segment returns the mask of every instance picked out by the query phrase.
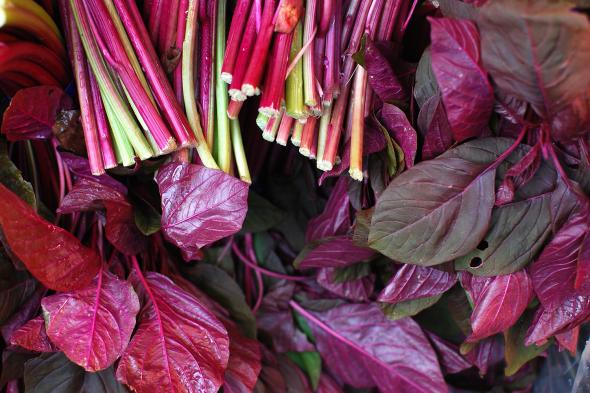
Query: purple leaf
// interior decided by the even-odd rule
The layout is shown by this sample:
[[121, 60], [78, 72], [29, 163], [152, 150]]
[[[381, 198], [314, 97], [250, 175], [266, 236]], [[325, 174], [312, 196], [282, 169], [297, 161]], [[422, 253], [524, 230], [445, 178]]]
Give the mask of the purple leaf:
[[477, 343], [464, 357], [480, 370], [480, 374], [483, 375], [487, 373], [489, 368], [493, 367], [501, 363], [504, 359], [504, 342], [500, 335], [489, 337]]
[[481, 62], [480, 51], [480, 37], [475, 25], [472, 21], [446, 18], [429, 18], [431, 26], [431, 48], [432, 66], [440, 88], [449, 123], [455, 139], [459, 142], [472, 137], [480, 136], [486, 131], [488, 122], [493, 109], [494, 101], [493, 91]]
[[309, 221], [306, 232], [306, 242], [316, 241], [326, 237], [346, 234], [351, 225], [350, 210], [349, 205], [350, 201], [347, 190], [348, 186], [348, 176], [341, 176], [337, 181], [333, 189], [331, 190], [330, 195], [323, 212]]
[[318, 388], [316, 393], [343, 393], [341, 386], [329, 376], [325, 373], [322, 373], [320, 376]]
[[77, 177], [92, 181], [97, 182], [114, 189], [124, 195], [127, 195], [127, 189], [123, 184], [106, 174], [98, 176], [92, 175], [88, 160], [82, 157], [66, 152], [59, 152], [60, 156], [70, 171]]
[[438, 356], [441, 367], [444, 374], [455, 374], [472, 367], [472, 366], [459, 352], [459, 347], [456, 345], [444, 340], [432, 333], [427, 333], [428, 338]]
[[335, 280], [334, 276], [336, 269], [334, 268], [321, 268], [318, 272], [316, 279], [319, 285], [329, 291], [346, 299], [361, 302], [368, 301], [370, 296], [372, 295], [375, 282], [375, 275], [371, 274], [341, 282]]
[[406, 164], [408, 168], [413, 166], [416, 155], [417, 147], [417, 134], [416, 132], [409, 122], [404, 112], [394, 105], [385, 103], [380, 113], [380, 117], [385, 127], [389, 132], [393, 138], [400, 146], [404, 154]]
[[247, 338], [241, 335], [236, 326], [230, 326], [234, 323], [223, 324], [227, 327], [230, 340], [230, 345], [229, 349], [230, 355], [224, 378], [223, 391], [227, 393], [248, 393], [252, 392], [257, 381], [261, 368], [261, 357], [260, 346], [258, 341]]
[[151, 393], [157, 391], [177, 391], [207, 393], [217, 392], [222, 384], [229, 357], [229, 341], [227, 331], [217, 318], [194, 297], [177, 286], [168, 278], [158, 273], [147, 272], [144, 277], [140, 276], [136, 288], [141, 297], [146, 299], [140, 318], [139, 325], [120, 361], [116, 374], [118, 380], [129, 386], [138, 393]]
[[[37, 315], [41, 306], [41, 300], [47, 291], [44, 287], [38, 286], [34, 292], [30, 293], [27, 290], [22, 294], [28, 298], [23, 304], [18, 304], [21, 306], [16, 313], [12, 314], [9, 320], [2, 324], [0, 329], [5, 342], [9, 342], [10, 338], [15, 331]], [[5, 298], [2, 294], [0, 300], [5, 306], [10, 312], [10, 299]], [[33, 284], [28, 288], [33, 288], [36, 283], [32, 283], [35, 280], [31, 279], [24, 282], [30, 281], [29, 284]], [[18, 289], [14, 292], [20, 292], [20, 290], [27, 288], [17, 287]]]
[[558, 343], [561, 350], [566, 349], [575, 357], [577, 350], [577, 345], [579, 340], [580, 326], [577, 326], [573, 328], [562, 333], [556, 335], [555, 337]]
[[461, 145], [459, 150], [454, 149], [433, 160], [423, 161], [394, 178], [377, 202], [372, 219], [369, 237], [370, 246], [395, 261], [426, 266], [436, 265], [459, 257], [474, 249], [486, 234], [489, 226], [494, 199], [495, 168], [482, 163], [476, 163], [455, 156], [464, 149], [470, 151], [472, 147], [477, 145], [472, 142]]
[[86, 288], [75, 292], [58, 294], [47, 297], [42, 300], [43, 312], [47, 327], [47, 333], [52, 342], [65, 353], [68, 358], [88, 371], [95, 372], [109, 367], [119, 358], [127, 346], [135, 326], [139, 305], [138, 297], [130, 284], [117, 278], [109, 272], [103, 272]]
[[541, 165], [540, 144], [535, 144], [517, 164], [513, 166], [505, 173], [504, 178], [496, 193], [496, 205], [502, 205], [511, 202], [514, 198], [516, 190], [531, 180]]
[[140, 232], [135, 223], [133, 207], [122, 193], [102, 183], [81, 178], [64, 198], [61, 203], [58, 212], [63, 214], [93, 210], [106, 209], [106, 224], [105, 229], [107, 239], [122, 253], [128, 255], [135, 255], [145, 250], [147, 245], [145, 236]]
[[425, 104], [421, 107], [418, 118], [418, 125], [424, 135], [424, 143], [422, 149], [422, 159], [427, 160], [432, 159], [448, 150], [453, 145], [453, 136], [444, 107], [442, 101], [438, 95], [428, 98]]
[[554, 115], [551, 122], [551, 135], [556, 139], [562, 141], [570, 141], [576, 138], [586, 135], [590, 129], [590, 92], [588, 89], [577, 97], [567, 106]]
[[44, 220], [25, 202], [5, 187], [0, 184], [0, 225], [6, 242], [12, 252], [20, 259], [35, 278], [48, 288], [60, 291], [76, 290], [84, 287], [97, 275], [100, 265], [100, 258], [95, 251], [82, 245], [80, 241], [70, 233]]
[[500, 89], [509, 94], [529, 102], [539, 115], [549, 118], [568, 105], [587, 89], [590, 82], [590, 74], [585, 71], [590, 60], [590, 42], [587, 38], [590, 31], [590, 25], [585, 14], [572, 11], [572, 4], [542, 0], [531, 2], [516, 2], [508, 0], [492, 1], [481, 8], [477, 22], [481, 32], [481, 40], [483, 62]]
[[445, 292], [452, 287], [457, 281], [457, 274], [433, 268], [414, 265], [405, 264], [394, 275], [379, 295], [378, 301], [394, 304], [400, 302], [439, 295]]
[[447, 392], [447, 387], [443, 379], [435, 353], [420, 327], [410, 318], [393, 321], [388, 320], [375, 304], [345, 304], [321, 313], [313, 313], [303, 310], [298, 305], [290, 303], [307, 318], [317, 342], [317, 347], [326, 365], [334, 375], [347, 384], [359, 388], [363, 388], [377, 386], [382, 393], [394, 393]]
[[[533, 298], [533, 288], [531, 279], [525, 269], [514, 273], [488, 278], [476, 276], [471, 277], [471, 287], [477, 286], [477, 290], [471, 291], [474, 308], [471, 317], [472, 334], [467, 338], [466, 342], [474, 342], [501, 332], [515, 324]], [[468, 277], [464, 272], [461, 277]]]
[[12, 99], [10, 105], [4, 112], [2, 124], [2, 133], [5, 134], [9, 141], [14, 141], [36, 139], [46, 139], [52, 136], [52, 128], [56, 120], [58, 114], [63, 110], [69, 110], [73, 108], [73, 103], [71, 97], [58, 87], [52, 86], [38, 86], [19, 90]]
[[44, 320], [41, 316], [30, 320], [13, 333], [10, 339], [10, 344], [19, 346], [28, 350], [35, 352], [54, 352], [57, 350], [50, 341], [46, 333]]
[[294, 262], [294, 266], [299, 269], [337, 267], [345, 267], [371, 258], [376, 254], [373, 250], [355, 245], [351, 237], [347, 236], [338, 236], [320, 240], [307, 245]]
[[162, 229], [167, 239], [177, 246], [188, 256], [194, 255], [199, 249], [218, 240], [231, 235], [239, 231], [246, 216], [247, 208], [248, 184], [222, 172], [197, 165], [172, 162], [160, 168], [156, 178], [162, 199]]
[[590, 259], [590, 218], [588, 214], [588, 204], [585, 200], [583, 205], [574, 212], [532, 265], [531, 270], [531, 275], [535, 292], [541, 304], [527, 338], [528, 343], [541, 343], [549, 337], [569, 327], [576, 326], [590, 314], [590, 286], [588, 282]]
[[364, 56], [365, 66], [368, 76], [368, 81], [371, 87], [380, 99], [386, 103], [392, 103], [396, 101], [401, 101], [406, 100], [407, 96], [402, 85], [399, 81], [395, 73], [393, 68], [386, 57], [372, 40], [366, 39], [366, 48]]

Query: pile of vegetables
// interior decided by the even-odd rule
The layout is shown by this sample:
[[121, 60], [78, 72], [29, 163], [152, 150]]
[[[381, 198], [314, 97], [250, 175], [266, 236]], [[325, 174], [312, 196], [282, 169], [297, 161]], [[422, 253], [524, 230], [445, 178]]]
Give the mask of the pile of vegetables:
[[584, 392], [589, 382], [590, 345], [584, 349], [590, 313], [590, 5], [587, 1], [435, 0], [0, 0], [0, 80], [2, 119], [0, 138], [0, 326], [2, 355], [0, 388], [7, 392], [211, 392], [306, 393], [539, 391]]

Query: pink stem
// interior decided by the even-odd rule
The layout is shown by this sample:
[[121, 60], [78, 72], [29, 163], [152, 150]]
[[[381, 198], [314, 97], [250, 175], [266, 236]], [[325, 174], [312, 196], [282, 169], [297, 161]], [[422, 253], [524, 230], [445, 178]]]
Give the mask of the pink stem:
[[[177, 26], [175, 47], [181, 50], [183, 43], [185, 35], [186, 25], [186, 16], [188, 8], [188, 0], [181, 0], [179, 5]], [[182, 68], [180, 62], [179, 62], [173, 72], [172, 76], [174, 91], [176, 95], [177, 100], [180, 105], [184, 105], [183, 95], [182, 78]]]
[[307, 277], [299, 276], [294, 276], [286, 275], [265, 269], [251, 262], [240, 250], [238, 246], [234, 243], [232, 246], [232, 250], [245, 265], [267, 276], [291, 281], [304, 281], [308, 279]]
[[229, 30], [222, 68], [221, 78], [228, 83], [232, 83], [232, 77], [238, 54], [242, 37], [251, 6], [252, 0], [238, 0], [233, 15]]

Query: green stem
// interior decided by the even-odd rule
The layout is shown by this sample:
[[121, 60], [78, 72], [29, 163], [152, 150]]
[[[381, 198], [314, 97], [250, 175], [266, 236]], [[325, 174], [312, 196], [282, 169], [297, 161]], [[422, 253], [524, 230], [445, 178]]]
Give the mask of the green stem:
[[[308, 115], [304, 101], [303, 72], [303, 62], [300, 58], [295, 65], [292, 71], [287, 78], [286, 85], [286, 111], [287, 115], [293, 118], [298, 119], [306, 118]], [[302, 24], [300, 21], [296, 26], [290, 56], [290, 62], [294, 61], [301, 49], [303, 44], [303, 29]]]
[[226, 43], [226, 0], [219, 0], [217, 7], [215, 45], [216, 50], [215, 55], [215, 72], [213, 76], [215, 79], [215, 86], [216, 114], [217, 122], [215, 143], [217, 153], [216, 157], [220, 167], [224, 172], [229, 173], [231, 166], [231, 153], [232, 149], [231, 145], [230, 122], [227, 115], [228, 99], [228, 86], [220, 77], [222, 71], [224, 54]]
[[231, 120], [231, 132], [232, 144], [237, 167], [239, 176], [240, 176], [241, 180], [251, 184], [251, 177], [244, 149], [242, 138], [240, 125], [238, 120]]

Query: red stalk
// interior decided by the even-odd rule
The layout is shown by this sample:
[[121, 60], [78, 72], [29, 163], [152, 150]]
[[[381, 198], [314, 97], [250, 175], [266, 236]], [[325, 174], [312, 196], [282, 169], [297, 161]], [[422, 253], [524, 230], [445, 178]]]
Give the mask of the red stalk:
[[316, 132], [317, 118], [315, 117], [309, 117], [306, 122], [303, 129], [299, 151], [303, 156], [307, 157], [311, 156], [312, 147], [314, 144], [314, 140], [317, 140], [316, 136]]
[[94, 108], [99, 142], [102, 155], [103, 163], [105, 169], [115, 168], [118, 165], [109, 128], [108, 122], [97, 81], [91, 71], [89, 74], [93, 105]]
[[[304, 102], [309, 108], [314, 116], [321, 114], [320, 98], [316, 84], [318, 79], [316, 74], [316, 70], [318, 67], [316, 60], [315, 46], [311, 46], [303, 55], [303, 68], [304, 90]], [[310, 42], [317, 31], [317, 0], [308, 0], [307, 5], [303, 33], [303, 39], [304, 43]]]
[[241, 101], [245, 100], [247, 96], [243, 93], [241, 89], [245, 74], [250, 63], [253, 49], [256, 42], [257, 35], [256, 28], [256, 19], [259, 17], [257, 8], [253, 6], [250, 11], [245, 31], [241, 40], [239, 52], [233, 71], [232, 79], [229, 90], [229, 95], [235, 100]]
[[196, 141], [194, 135], [183, 111], [175, 97], [174, 93], [169, 85], [164, 71], [161, 67], [154, 49], [149, 43], [147, 30], [141, 20], [141, 17], [134, 1], [128, 0], [113, 0], [135, 50], [149, 82], [155, 97], [178, 143], [182, 146], [195, 145]]
[[[354, 24], [355, 23], [361, 0], [351, 0], [348, 8], [346, 13], [344, 17], [344, 22], [342, 27], [341, 42], [341, 46], [340, 48], [341, 52], [345, 52], [346, 49], [351, 36]], [[397, 0], [391, 0], [397, 3], [401, 3], [401, 1]]]
[[0, 41], [0, 64], [11, 62], [12, 60], [21, 59], [33, 62], [41, 66], [52, 74], [58, 80], [64, 85], [68, 82], [69, 77], [67, 73], [67, 67], [63, 60], [52, 51], [45, 46], [25, 41], [19, 41], [8, 43]]
[[286, 74], [293, 37], [293, 33], [286, 34], [284, 33], [278, 33], [274, 42], [268, 69], [269, 71], [260, 103], [259, 111], [269, 116], [275, 115], [280, 111], [282, 100], [284, 99]]
[[276, 143], [286, 147], [295, 119], [289, 116], [284, 115], [281, 120], [276, 138]]
[[331, 105], [334, 98], [338, 96], [340, 88], [340, 70], [341, 46], [340, 42], [342, 33], [342, 22], [341, 18], [336, 16], [341, 14], [341, 2], [336, 2], [335, 10], [336, 12], [326, 36], [325, 49], [325, 56], [324, 63], [326, 68], [323, 77], [323, 94], [322, 101], [324, 105]]
[[151, 40], [155, 46], [156, 45], [160, 27], [161, 21], [161, 17], [163, 6], [164, 0], [152, 0], [150, 6], [149, 15], [149, 19], [148, 23]]
[[200, 34], [201, 40], [200, 56], [199, 81], [199, 89], [198, 94], [200, 99], [201, 111], [201, 119], [203, 132], [211, 149], [213, 145], [214, 127], [214, 104], [215, 100], [214, 81], [212, 77], [214, 62], [214, 47], [215, 41], [214, 37], [215, 27], [211, 21], [215, 19], [216, 11], [216, 1], [204, 0], [199, 3]]
[[180, 0], [169, 0], [166, 5], [164, 15], [160, 15], [161, 23], [160, 30], [158, 36], [157, 47], [161, 57], [165, 59], [168, 58], [170, 50], [174, 49], [176, 38], [176, 34], [178, 15], [179, 4]]
[[345, 84], [340, 94], [336, 100], [334, 108], [328, 129], [326, 140], [326, 144], [323, 157], [318, 157], [317, 167], [322, 170], [327, 171], [332, 169], [335, 162], [341, 137], [343, 124], [348, 103], [348, 96], [350, 89], [350, 84]]
[[[183, 43], [185, 35], [186, 25], [186, 14], [188, 10], [188, 0], [180, 0], [178, 12], [178, 18], [176, 31], [176, 35], [175, 48], [182, 48]], [[179, 105], [184, 106], [183, 94], [182, 79], [182, 68], [180, 62], [175, 68], [172, 75], [173, 86], [176, 97]]]
[[240, 111], [243, 105], [244, 101], [240, 101], [234, 100], [232, 97], [229, 102], [227, 112], [228, 117], [231, 119], [237, 119]]
[[251, 6], [252, 0], [238, 0], [232, 18], [227, 40], [222, 69], [221, 78], [226, 83], [232, 83], [232, 77], [237, 59], [244, 30]]
[[[129, 65], [129, 59], [114, 23], [104, 3], [97, 0], [88, 0], [83, 7], [93, 33], [104, 57], [120, 78], [125, 88], [139, 112], [143, 121], [147, 124], [148, 130], [160, 151], [157, 153], [166, 153], [172, 151], [175, 147], [175, 143], [157, 109], [152, 103], [140, 80], [135, 72]], [[109, 37], [108, 44], [104, 41], [105, 37]]]
[[335, 16], [339, 16], [339, 14], [334, 12], [335, 5], [333, 0], [320, 0], [321, 2], [320, 17], [318, 25], [318, 35], [323, 36], [327, 33], [330, 26], [332, 20]]
[[97, 124], [95, 114], [95, 109], [93, 104], [92, 91], [90, 79], [90, 70], [86, 60], [83, 47], [72, 16], [68, 15], [68, 19], [70, 35], [70, 40], [74, 72], [76, 76], [75, 80], [76, 82], [80, 107], [80, 115], [88, 157], [90, 169], [93, 175], [100, 175], [105, 173], [97, 131]]
[[273, 33], [273, 17], [275, 10], [275, 6], [276, 0], [265, 0], [264, 5], [260, 28], [253, 51], [253, 55], [251, 59], [242, 84], [241, 89], [247, 96], [251, 96], [258, 94], [260, 81], [261, 81]]
[[399, 13], [401, 8], [402, 2], [397, 0], [386, 0], [382, 18], [380, 23], [379, 30], [377, 34], [378, 40], [383, 41], [387, 41], [391, 40], [395, 27]]

